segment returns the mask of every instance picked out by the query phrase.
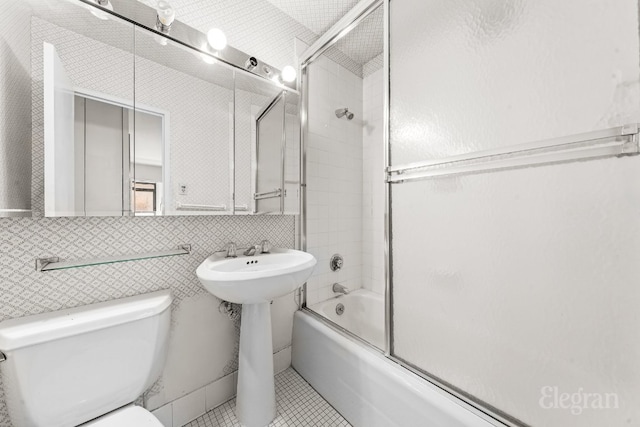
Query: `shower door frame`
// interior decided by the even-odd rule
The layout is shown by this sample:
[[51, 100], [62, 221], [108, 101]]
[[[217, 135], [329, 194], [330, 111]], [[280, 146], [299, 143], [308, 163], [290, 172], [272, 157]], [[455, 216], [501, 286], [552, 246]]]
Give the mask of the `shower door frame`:
[[299, 223], [300, 231], [297, 245], [301, 250], [307, 251], [307, 145], [309, 92], [309, 66], [327, 50], [347, 34], [379, 7], [383, 7], [384, 13], [383, 38], [384, 42], [383, 57], [384, 90], [383, 101], [383, 133], [384, 169], [380, 171], [380, 177], [385, 183], [384, 239], [385, 277], [385, 349], [380, 349], [357, 335], [315, 312], [307, 307], [307, 283], [303, 285], [298, 301], [300, 309], [341, 334], [355, 340], [380, 353], [387, 359], [436, 386], [443, 394], [455, 397], [460, 405], [495, 426], [522, 427], [526, 425], [486, 403], [479, 400], [441, 379], [396, 356], [394, 352], [393, 324], [392, 223], [391, 191], [393, 182], [387, 180], [388, 171], [391, 166], [390, 123], [390, 0], [362, 0], [314, 43], [298, 58], [298, 89], [301, 94], [300, 113], [301, 122], [300, 131], [301, 148], [300, 153], [300, 212]]

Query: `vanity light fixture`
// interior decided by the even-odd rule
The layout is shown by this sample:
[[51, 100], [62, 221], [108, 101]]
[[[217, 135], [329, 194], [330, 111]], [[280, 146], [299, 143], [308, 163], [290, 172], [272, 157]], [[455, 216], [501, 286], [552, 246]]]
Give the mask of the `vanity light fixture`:
[[223, 50], [227, 45], [227, 39], [224, 33], [220, 29], [214, 28], [209, 30], [207, 34], [208, 44], [214, 49], [218, 51]]
[[295, 68], [289, 65], [288, 65], [283, 68], [281, 75], [284, 82], [291, 82], [295, 81], [297, 74]]
[[258, 64], [258, 60], [254, 57], [250, 57], [246, 60], [245, 64], [245, 68], [249, 71], [250, 71], [254, 70], [257, 66]]
[[[103, 11], [98, 8], [92, 7], [91, 12], [94, 16], [102, 20], [109, 20], [109, 14]], [[93, 0], [93, 3], [103, 8], [108, 10], [113, 11], [113, 6], [109, 0]]]
[[175, 11], [171, 5], [168, 0], [159, 0], [156, 7], [157, 15], [156, 29], [163, 33], [169, 33], [171, 26], [175, 19]]

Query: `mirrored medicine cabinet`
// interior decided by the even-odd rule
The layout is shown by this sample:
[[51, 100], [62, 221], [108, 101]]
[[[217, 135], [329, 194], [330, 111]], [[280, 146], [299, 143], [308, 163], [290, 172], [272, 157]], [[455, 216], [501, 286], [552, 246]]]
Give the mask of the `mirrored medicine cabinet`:
[[299, 209], [300, 123], [298, 113], [299, 94], [290, 88], [219, 61], [211, 55], [76, 0], [45, 2], [38, 0], [8, 0], [0, 13], [11, 25], [0, 29], [0, 168], [0, 216], [123, 216], [297, 214]]

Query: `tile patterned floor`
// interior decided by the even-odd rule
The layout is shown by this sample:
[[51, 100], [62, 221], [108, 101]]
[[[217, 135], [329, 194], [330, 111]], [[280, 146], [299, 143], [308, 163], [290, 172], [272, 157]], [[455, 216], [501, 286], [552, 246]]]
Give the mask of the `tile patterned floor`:
[[[277, 417], [269, 426], [273, 427], [315, 426], [334, 427], [351, 427], [349, 423], [330, 405], [291, 367], [275, 376], [275, 382], [277, 406]], [[186, 425], [185, 427], [241, 427], [234, 413], [235, 398], [208, 412]]]

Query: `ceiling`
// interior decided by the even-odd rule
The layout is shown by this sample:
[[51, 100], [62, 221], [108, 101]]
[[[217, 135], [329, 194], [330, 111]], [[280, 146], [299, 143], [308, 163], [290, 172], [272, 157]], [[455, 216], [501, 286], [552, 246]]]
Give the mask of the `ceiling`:
[[[298, 22], [319, 36], [324, 33], [357, 4], [359, 0], [266, 0]], [[350, 58], [354, 60], [358, 65], [363, 66], [383, 52], [383, 8], [379, 7], [344, 38], [337, 43], [335, 47]]]
[[384, 12], [381, 6], [367, 17], [355, 28], [342, 39], [336, 43], [336, 48], [340, 50], [350, 57], [359, 64], [364, 65], [382, 53], [384, 44], [383, 39], [383, 22]]
[[298, 22], [309, 29], [316, 34], [320, 35], [324, 33], [343, 16], [357, 4], [359, 0], [266, 0]]

